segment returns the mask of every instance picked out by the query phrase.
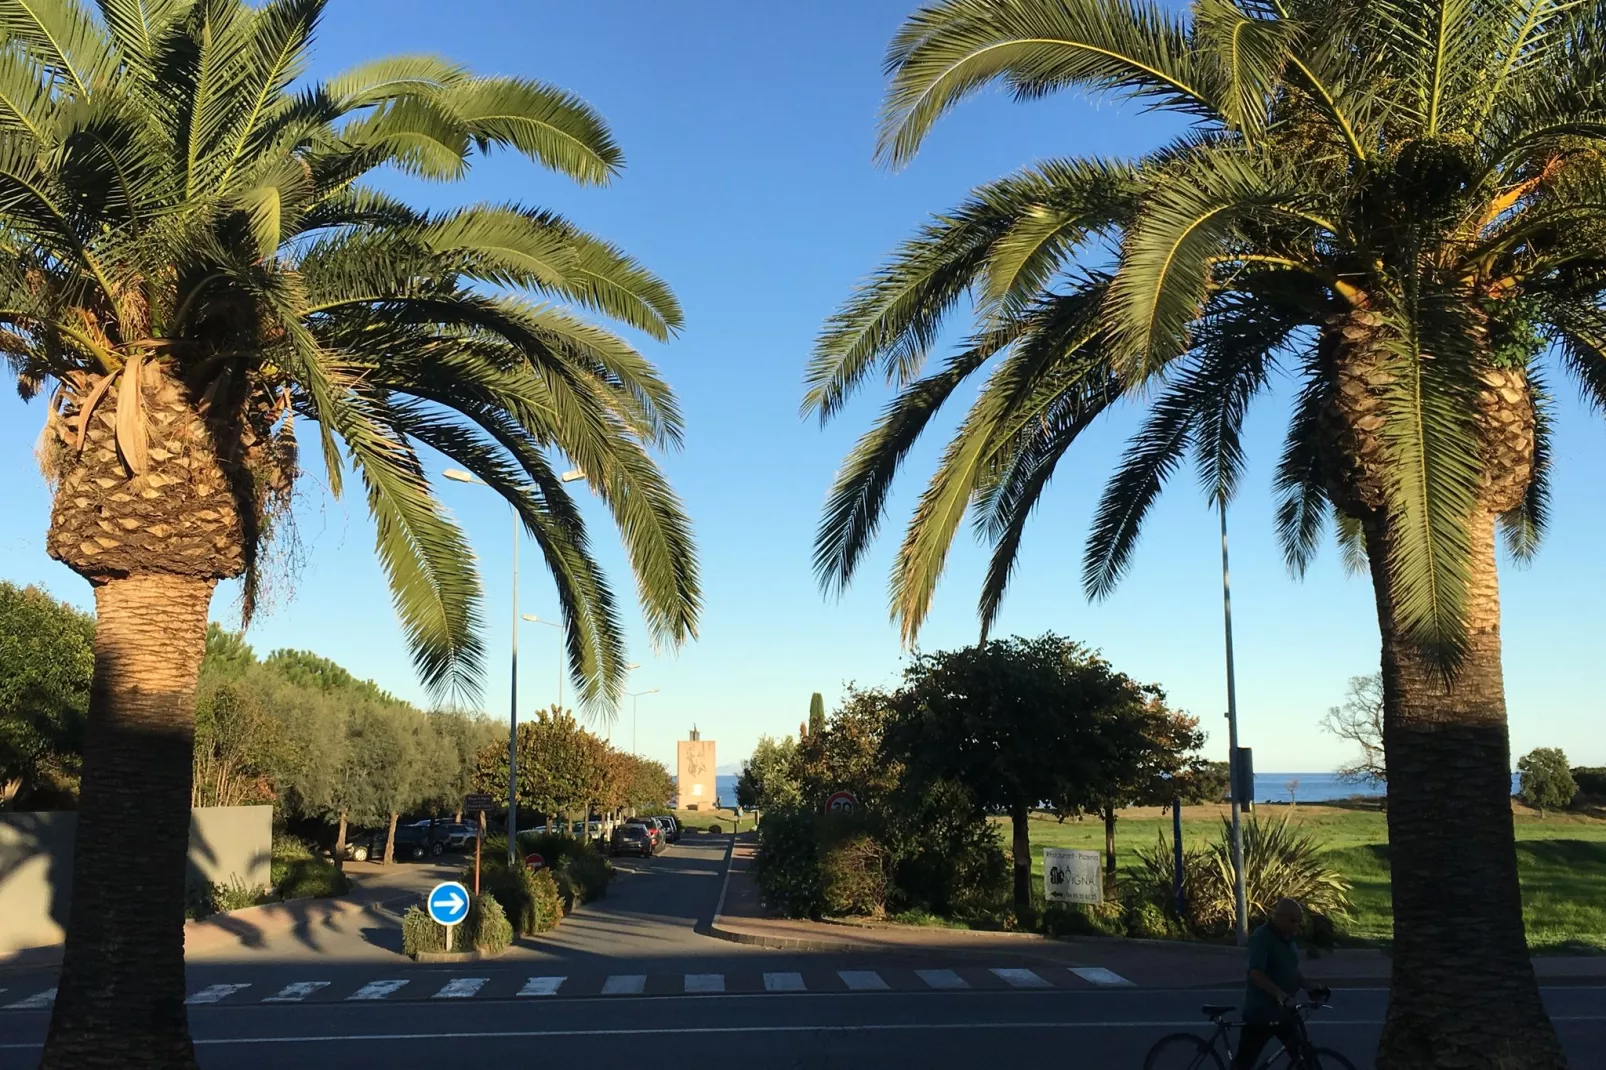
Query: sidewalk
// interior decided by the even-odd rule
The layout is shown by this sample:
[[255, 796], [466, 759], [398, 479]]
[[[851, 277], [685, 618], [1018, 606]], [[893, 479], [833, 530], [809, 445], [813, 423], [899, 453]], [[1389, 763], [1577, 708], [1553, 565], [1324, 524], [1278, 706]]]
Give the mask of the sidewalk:
[[[724, 891], [708, 933], [716, 938], [762, 947], [801, 951], [890, 954], [903, 956], [982, 957], [1053, 966], [1105, 968], [1137, 985], [1149, 987], [1216, 988], [1243, 983], [1242, 950], [1232, 946], [1168, 941], [1089, 937], [1052, 939], [1035, 934], [777, 918], [765, 908], [749, 870], [757, 849], [756, 835], [750, 833], [734, 837]], [[1348, 986], [1387, 986], [1392, 962], [1384, 952], [1371, 949], [1339, 949], [1308, 958], [1303, 967], [1307, 977], [1330, 984]], [[1606, 956], [1539, 956], [1533, 960], [1541, 982], [1549, 984], [1606, 984]]]

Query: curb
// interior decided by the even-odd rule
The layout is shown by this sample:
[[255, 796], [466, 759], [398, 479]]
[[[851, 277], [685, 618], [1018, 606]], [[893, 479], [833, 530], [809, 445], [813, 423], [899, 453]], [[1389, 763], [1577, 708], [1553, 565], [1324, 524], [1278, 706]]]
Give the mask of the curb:
[[[419, 952], [412, 958], [419, 963], [463, 963], [489, 960], [501, 957], [505, 954], [508, 948], [504, 948], [501, 952], [488, 953], [477, 949], [470, 952]], [[515, 946], [510, 941], [509, 948]]]

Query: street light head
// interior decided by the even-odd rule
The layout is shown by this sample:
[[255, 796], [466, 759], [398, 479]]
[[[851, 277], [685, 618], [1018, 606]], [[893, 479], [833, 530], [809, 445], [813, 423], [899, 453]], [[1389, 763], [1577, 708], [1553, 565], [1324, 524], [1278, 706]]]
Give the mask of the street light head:
[[574, 469], [564, 473], [560, 476], [560, 480], [565, 483], [572, 482], [583, 479], [587, 476], [583, 469], [578, 467]]
[[651, 694], [658, 693], [660, 689], [655, 687], [645, 693]]
[[529, 622], [544, 623], [537, 615], [531, 614], [522, 614], [522, 619]]
[[640, 663], [629, 663], [626, 667], [627, 670], [634, 670], [640, 668]]
[[442, 475], [446, 478], [454, 481], [466, 483], [472, 483], [477, 482], [476, 477], [470, 473], [460, 469], [450, 468], [443, 471]]

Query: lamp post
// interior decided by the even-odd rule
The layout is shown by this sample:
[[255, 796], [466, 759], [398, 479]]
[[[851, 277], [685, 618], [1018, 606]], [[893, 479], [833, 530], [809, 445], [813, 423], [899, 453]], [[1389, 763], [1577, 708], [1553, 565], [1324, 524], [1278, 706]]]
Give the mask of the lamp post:
[[[516, 758], [518, 626], [520, 614], [518, 608], [518, 550], [520, 539], [519, 516], [516, 508], [509, 502], [513, 515], [513, 543], [511, 589], [512, 617], [510, 664], [509, 790], [507, 830], [508, 866], [512, 868], [517, 866], [516, 845], [517, 824], [516, 787]], [[460, 469], [446, 469], [441, 474], [446, 478], [457, 482], [490, 486], [471, 473]], [[560, 476], [564, 483], [583, 478], [583, 473], [577, 469]]]
[[1225, 652], [1230, 760], [1229, 768], [1232, 857], [1234, 872], [1235, 926], [1237, 945], [1244, 946], [1247, 942], [1246, 897], [1240, 800], [1241, 795], [1237, 716], [1228, 553], [1228, 535], [1224, 497], [1217, 498], [1220, 519]]
[[557, 708], [561, 713], [563, 687], [564, 667], [563, 630], [560, 624], [542, 619], [533, 614], [523, 614], [522, 619], [527, 622], [539, 624], [557, 629], [559, 634], [558, 676], [557, 695]]
[[638, 756], [636, 731], [637, 721], [637, 712], [640, 696], [658, 693], [660, 689], [655, 687], [643, 691], [630, 693], [629, 697], [633, 698], [632, 729], [632, 754]]

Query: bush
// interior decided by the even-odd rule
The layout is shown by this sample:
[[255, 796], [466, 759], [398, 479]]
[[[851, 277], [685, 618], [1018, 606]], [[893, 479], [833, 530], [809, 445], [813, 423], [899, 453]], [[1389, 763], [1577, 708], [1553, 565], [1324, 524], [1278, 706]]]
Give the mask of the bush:
[[304, 842], [295, 837], [274, 837], [272, 848], [271, 877], [273, 889], [283, 899], [310, 897], [324, 897], [345, 894], [350, 888], [350, 880], [333, 861], [319, 856]]
[[562, 900], [556, 880], [549, 870], [533, 872], [522, 866], [512, 871], [506, 870], [505, 859], [502, 868], [484, 885], [501, 906], [517, 935], [532, 935], [552, 930], [558, 924], [564, 913]]
[[263, 904], [272, 900], [273, 896], [269, 888], [248, 886], [236, 876], [228, 882], [221, 884], [205, 881], [192, 882], [187, 889], [185, 915], [188, 920], [199, 920], [217, 913], [232, 911]]
[[614, 869], [607, 859], [589, 845], [584, 845], [582, 850], [573, 853], [562, 859], [556, 871], [561, 886], [567, 885], [566, 902], [566, 914], [582, 903], [597, 901], [606, 895], [608, 886], [614, 875]]
[[423, 907], [415, 905], [404, 914], [402, 922], [403, 953], [413, 958], [422, 952], [439, 952], [445, 949], [445, 928], [434, 921]]
[[838, 915], [879, 916], [885, 913], [888, 885], [887, 851], [863, 828], [838, 828], [848, 822], [838, 817], [827, 826], [826, 841], [820, 860], [820, 882], [823, 910]]
[[766, 814], [759, 831], [759, 847], [752, 872], [765, 904], [789, 917], [817, 917], [824, 909], [823, 875], [820, 868], [815, 814], [798, 807], [774, 810]]
[[[1301, 902], [1308, 915], [1345, 916], [1351, 908], [1349, 881], [1330, 864], [1316, 836], [1291, 825], [1286, 815], [1272, 823], [1249, 818], [1243, 825], [1246, 908], [1252, 925], [1267, 917], [1278, 899], [1286, 896]], [[1232, 928], [1236, 912], [1231, 846], [1231, 824], [1225, 820], [1219, 837], [1206, 847], [1185, 850], [1183, 881], [1186, 917], [1178, 920], [1197, 933], [1216, 936]], [[1176, 918], [1172, 882], [1174, 866], [1172, 848], [1161, 833], [1153, 851], [1140, 850], [1136, 898], [1151, 903], [1170, 917]]]
[[917, 910], [969, 920], [994, 917], [1009, 904], [1011, 896], [1011, 868], [997, 828], [976, 814], [967, 791], [947, 781], [927, 786], [918, 801], [920, 810], [894, 828], [881, 830], [894, 860], [890, 909]]
[[498, 901], [492, 895], [481, 895], [473, 900], [468, 914], [460, 930], [466, 944], [486, 954], [500, 954], [509, 946], [513, 937], [512, 926]]
[[1577, 789], [1578, 795], [1574, 802], [1582, 801], [1587, 798], [1598, 802], [1606, 803], [1606, 767], [1575, 767], [1570, 770]]

